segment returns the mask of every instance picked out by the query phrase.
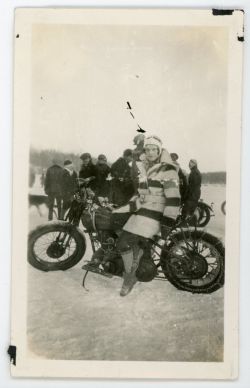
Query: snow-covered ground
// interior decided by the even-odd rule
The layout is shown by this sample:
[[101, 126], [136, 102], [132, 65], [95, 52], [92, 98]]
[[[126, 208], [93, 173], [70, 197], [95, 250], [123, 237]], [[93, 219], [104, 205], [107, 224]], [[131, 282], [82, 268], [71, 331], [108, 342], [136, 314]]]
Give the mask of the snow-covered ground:
[[[204, 361], [221, 361], [223, 357], [223, 288], [210, 295], [196, 295], [178, 290], [167, 281], [154, 281], [147, 283], [138, 283], [127, 297], [123, 298], [119, 296], [122, 279], [115, 277], [110, 279], [94, 274], [88, 274], [86, 284], [89, 291], [84, 290], [81, 285], [84, 272], [81, 268], [83, 259], [76, 266], [66, 271], [50, 272], [45, 273], [28, 266], [29, 275], [28, 310], [28, 329], [29, 349], [35, 357], [54, 359], [97, 360]], [[205, 202], [209, 203], [214, 202], [215, 215], [207, 226], [206, 230], [224, 240], [225, 218], [220, 209], [221, 204], [225, 199], [225, 186], [219, 185], [208, 185], [202, 187], [202, 196]], [[42, 209], [44, 216], [40, 217], [34, 207], [30, 209], [30, 229], [47, 220], [47, 208]], [[91, 258], [91, 249], [89, 243], [84, 259]]]

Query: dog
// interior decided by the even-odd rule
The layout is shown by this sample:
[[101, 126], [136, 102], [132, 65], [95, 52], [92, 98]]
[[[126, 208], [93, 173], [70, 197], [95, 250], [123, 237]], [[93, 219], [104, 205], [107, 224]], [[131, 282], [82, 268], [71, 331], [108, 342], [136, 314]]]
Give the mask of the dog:
[[43, 205], [45, 205], [48, 209], [48, 199], [47, 195], [39, 194], [29, 194], [29, 208], [32, 208], [30, 207], [35, 206], [40, 216], [44, 215], [42, 214], [40, 206]]

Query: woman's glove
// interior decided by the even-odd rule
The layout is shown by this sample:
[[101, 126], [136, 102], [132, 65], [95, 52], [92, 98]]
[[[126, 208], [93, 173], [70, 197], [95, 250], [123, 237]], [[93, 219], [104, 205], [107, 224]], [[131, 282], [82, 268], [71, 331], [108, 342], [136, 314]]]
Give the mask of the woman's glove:
[[[173, 228], [174, 224], [175, 224], [174, 220], [167, 218], [163, 216], [161, 220], [161, 234], [163, 239], [167, 239], [166, 238], [170, 233]], [[170, 226], [171, 225], [173, 226]]]

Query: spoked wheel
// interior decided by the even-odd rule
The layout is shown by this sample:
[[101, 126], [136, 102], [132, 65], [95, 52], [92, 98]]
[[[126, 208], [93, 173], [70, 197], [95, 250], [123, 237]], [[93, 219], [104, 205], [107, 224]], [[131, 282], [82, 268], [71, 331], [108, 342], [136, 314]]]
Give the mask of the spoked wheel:
[[198, 204], [197, 211], [198, 216], [197, 219], [197, 226], [200, 227], [205, 227], [209, 222], [211, 217], [210, 210], [207, 206]]
[[[198, 227], [205, 227], [209, 222], [211, 218], [211, 214], [212, 210], [209, 206], [203, 203], [199, 203], [194, 212], [192, 216], [188, 217], [183, 216], [182, 214], [178, 216], [177, 220], [177, 223], [181, 222], [181, 219], [184, 223], [188, 221], [189, 226]], [[180, 210], [183, 211], [183, 209]]]
[[162, 252], [160, 261], [163, 272], [165, 276], [173, 285], [179, 289], [195, 293], [211, 293], [222, 287], [224, 283], [224, 248], [222, 243], [216, 237], [202, 231], [195, 230], [191, 230], [179, 232], [173, 235], [166, 244]]
[[43, 271], [64, 270], [72, 267], [78, 263], [84, 255], [86, 248], [86, 240], [79, 228], [71, 224], [61, 221], [57, 222], [52, 222], [39, 226], [29, 234], [28, 247], [28, 260], [31, 265], [36, 268]]

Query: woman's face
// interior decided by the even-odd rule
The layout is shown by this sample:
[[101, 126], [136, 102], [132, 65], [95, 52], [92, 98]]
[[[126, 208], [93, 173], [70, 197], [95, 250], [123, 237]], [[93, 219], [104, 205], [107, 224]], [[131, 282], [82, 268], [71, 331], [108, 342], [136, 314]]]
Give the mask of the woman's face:
[[145, 151], [146, 157], [148, 161], [153, 162], [158, 159], [159, 155], [159, 150], [157, 146], [153, 145], [147, 145], [145, 149]]

